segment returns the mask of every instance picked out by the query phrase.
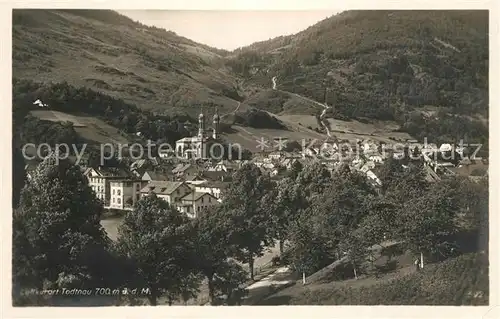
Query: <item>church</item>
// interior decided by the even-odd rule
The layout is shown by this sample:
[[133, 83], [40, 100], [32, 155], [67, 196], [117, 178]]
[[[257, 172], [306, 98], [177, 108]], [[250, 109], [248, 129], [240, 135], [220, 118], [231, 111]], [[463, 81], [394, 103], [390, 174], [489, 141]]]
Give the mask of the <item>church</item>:
[[211, 147], [219, 138], [220, 118], [217, 108], [213, 117], [213, 118], [212, 132], [206, 130], [205, 125], [205, 117], [202, 110], [198, 117], [198, 132], [197, 136], [191, 137], [186, 137], [176, 141], [175, 153], [178, 158], [189, 159], [209, 159], [210, 155], [219, 156], [216, 154], [210, 154], [210, 149], [212, 149], [212, 153], [221, 153], [221, 147]]

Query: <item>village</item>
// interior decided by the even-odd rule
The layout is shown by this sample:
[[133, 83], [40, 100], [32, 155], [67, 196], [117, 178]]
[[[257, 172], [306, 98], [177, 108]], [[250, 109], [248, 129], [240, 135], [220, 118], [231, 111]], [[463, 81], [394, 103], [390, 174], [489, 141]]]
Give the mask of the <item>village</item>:
[[[101, 200], [105, 209], [114, 212], [122, 212], [131, 211], [138, 200], [152, 192], [192, 218], [197, 217], [209, 207], [220, 204], [223, 199], [224, 190], [231, 182], [231, 177], [234, 172], [247, 163], [251, 163], [275, 180], [281, 179], [296, 167], [301, 167], [318, 160], [331, 172], [342, 163], [347, 163], [351, 169], [362, 172], [373, 186], [378, 187], [382, 185], [377, 175], [377, 169], [391, 156], [397, 159], [408, 157], [415, 159], [421, 159], [424, 163], [427, 180], [433, 182], [447, 176], [462, 175], [479, 178], [470, 174], [475, 168], [487, 169], [487, 160], [468, 159], [465, 146], [443, 144], [438, 147], [433, 144], [420, 144], [413, 139], [395, 146], [370, 140], [358, 141], [334, 141], [329, 137], [323, 141], [307, 141], [302, 149], [291, 151], [283, 151], [281, 146], [286, 145], [286, 141], [279, 143], [277, 148], [256, 153], [248, 160], [235, 159], [214, 160], [208, 150], [208, 145], [218, 140], [219, 115], [216, 111], [211, 130], [206, 130], [204, 114], [199, 114], [198, 136], [183, 138], [177, 141], [175, 151], [161, 153], [156, 157], [140, 159], [132, 162], [127, 169], [101, 166], [89, 167], [81, 165], [82, 170], [97, 198]], [[28, 179], [34, 166], [27, 165]]]

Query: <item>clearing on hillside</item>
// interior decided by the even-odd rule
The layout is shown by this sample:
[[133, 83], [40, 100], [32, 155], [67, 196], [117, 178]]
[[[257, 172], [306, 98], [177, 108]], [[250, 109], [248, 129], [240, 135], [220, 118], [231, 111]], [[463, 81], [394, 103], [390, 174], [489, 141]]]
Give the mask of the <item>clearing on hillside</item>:
[[56, 111], [46, 110], [36, 110], [30, 112], [30, 114], [42, 120], [57, 122], [61, 122], [68, 121], [72, 122], [75, 130], [81, 137], [89, 141], [103, 144], [107, 143], [120, 144], [127, 144], [128, 140], [125, 134], [120, 132], [118, 129], [95, 117], [84, 115], [74, 115]]
[[[391, 140], [400, 140], [405, 141], [412, 138], [408, 133], [400, 132], [395, 132], [400, 126], [394, 122], [386, 121], [373, 121], [370, 123], [362, 123], [356, 120], [346, 121], [329, 118], [332, 135], [336, 136], [340, 140], [346, 139], [350, 141], [370, 139], [377, 141], [390, 142]], [[300, 127], [310, 127], [313, 129], [319, 128], [316, 118], [311, 115], [277, 115], [276, 117], [280, 120], [288, 124], [292, 122], [297, 124], [300, 123]]]

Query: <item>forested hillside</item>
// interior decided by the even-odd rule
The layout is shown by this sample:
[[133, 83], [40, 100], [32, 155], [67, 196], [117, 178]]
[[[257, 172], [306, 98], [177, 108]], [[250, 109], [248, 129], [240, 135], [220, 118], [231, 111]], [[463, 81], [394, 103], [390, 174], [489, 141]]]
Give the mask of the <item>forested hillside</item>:
[[[235, 78], [226, 72], [222, 56], [227, 52], [196, 43], [166, 30], [145, 26], [115, 12], [107, 10], [13, 10], [13, 76], [20, 79], [27, 79], [39, 82], [66, 82], [77, 87], [86, 87], [139, 106], [140, 108], [160, 112], [199, 113], [199, 104], [204, 103], [218, 104], [221, 111], [229, 111], [235, 108], [240, 97]], [[213, 112], [213, 107], [206, 111]]]
[[[386, 120], [396, 119], [408, 133], [420, 138], [423, 134], [443, 136], [446, 140], [462, 138], [463, 132], [469, 131], [469, 139], [487, 140], [488, 94], [488, 11], [348, 11], [326, 19], [295, 35], [264, 41], [239, 50], [228, 62], [234, 72], [246, 78], [247, 82], [266, 88], [271, 88], [271, 76], [277, 76], [277, 89], [300, 94], [321, 102], [325, 101], [330, 105], [334, 105], [336, 113], [329, 116], [365, 117]], [[280, 112], [298, 114], [310, 114], [310, 109], [293, 107], [280, 99], [276, 99], [280, 105], [286, 105]]]
[[[338, 119], [395, 120], [403, 131], [421, 140], [426, 137], [434, 142], [449, 142], [461, 139], [488, 144], [488, 11], [347, 11], [324, 20], [299, 33], [252, 44], [248, 47], [228, 52], [197, 43], [166, 30], [145, 26], [113, 11], [91, 10], [16, 10], [13, 14], [13, 77], [40, 82], [65, 82], [77, 88], [85, 87], [144, 109], [166, 114], [177, 113], [195, 115], [203, 104], [209, 117], [217, 105], [220, 112], [228, 114], [242, 105], [239, 111], [245, 112], [249, 106], [280, 114], [318, 115], [322, 109], [299, 96], [336, 106], [326, 115]], [[271, 91], [272, 76], [277, 76], [277, 91]]]

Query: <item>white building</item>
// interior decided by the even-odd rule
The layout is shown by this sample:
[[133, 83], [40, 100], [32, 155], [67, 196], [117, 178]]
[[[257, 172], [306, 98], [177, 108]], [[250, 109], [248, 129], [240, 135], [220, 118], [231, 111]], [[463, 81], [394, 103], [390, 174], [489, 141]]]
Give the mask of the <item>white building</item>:
[[211, 136], [206, 136], [205, 125], [205, 118], [203, 112], [200, 113], [198, 119], [198, 132], [197, 136], [183, 138], [177, 141], [176, 140], [175, 154], [177, 157], [187, 159], [205, 159], [209, 157], [210, 146], [209, 142], [217, 139], [219, 134], [220, 120], [217, 109], [213, 118], [213, 131]]
[[180, 199], [180, 203], [176, 204], [179, 211], [184, 213], [188, 215], [189, 217], [194, 218], [198, 217], [203, 211], [209, 207], [219, 204], [219, 200], [212, 195], [208, 193], [198, 192], [193, 192], [186, 195]]
[[110, 182], [110, 191], [111, 195], [109, 205], [105, 208], [124, 210], [132, 210], [136, 202], [140, 199], [141, 191], [142, 187], [146, 182], [139, 180], [115, 180]]
[[221, 194], [224, 189], [228, 186], [228, 183], [216, 182], [207, 182], [202, 184], [196, 185], [194, 185], [194, 188], [195, 192], [202, 193], [207, 193], [211, 195], [220, 201], [221, 199]]
[[151, 193], [155, 193], [158, 197], [163, 199], [169, 203], [173, 204], [179, 201], [183, 197], [187, 194], [192, 193], [192, 188], [184, 182], [160, 181], [151, 181], [143, 187], [140, 192], [142, 197], [147, 196]]
[[103, 167], [95, 168], [90, 167], [84, 172], [84, 176], [87, 178], [89, 185], [95, 193], [97, 198], [103, 202], [105, 207], [109, 206], [111, 197], [110, 185], [110, 181], [127, 179], [133, 177], [125, 171], [120, 169], [106, 168]]

